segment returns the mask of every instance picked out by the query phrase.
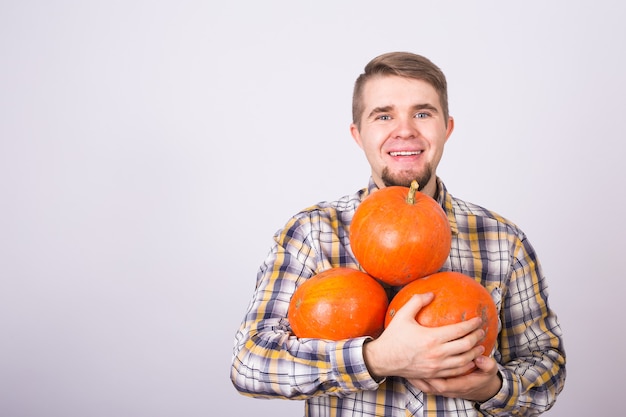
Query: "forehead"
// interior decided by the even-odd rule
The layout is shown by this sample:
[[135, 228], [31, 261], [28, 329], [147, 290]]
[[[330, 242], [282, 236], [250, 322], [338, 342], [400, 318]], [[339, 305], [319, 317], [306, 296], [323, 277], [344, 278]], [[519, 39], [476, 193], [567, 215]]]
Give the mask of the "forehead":
[[432, 85], [424, 80], [395, 76], [379, 76], [369, 79], [364, 85], [362, 97], [362, 103], [365, 111], [377, 107], [390, 107], [413, 106], [417, 104], [428, 104], [440, 109], [440, 102], [438, 93]]

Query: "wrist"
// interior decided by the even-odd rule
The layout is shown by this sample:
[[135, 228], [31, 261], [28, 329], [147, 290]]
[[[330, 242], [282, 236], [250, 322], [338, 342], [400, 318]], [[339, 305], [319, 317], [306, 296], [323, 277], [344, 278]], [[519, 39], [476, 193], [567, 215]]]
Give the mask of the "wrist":
[[483, 403], [489, 400], [495, 396], [499, 393], [502, 387], [503, 383], [503, 379], [499, 369], [493, 377], [492, 377], [487, 385], [485, 392], [485, 397], [477, 402]]
[[380, 382], [385, 378], [382, 369], [378, 364], [376, 349], [376, 345], [374, 340], [368, 340], [363, 345], [363, 354], [364, 362], [366, 366], [369, 373], [373, 380]]

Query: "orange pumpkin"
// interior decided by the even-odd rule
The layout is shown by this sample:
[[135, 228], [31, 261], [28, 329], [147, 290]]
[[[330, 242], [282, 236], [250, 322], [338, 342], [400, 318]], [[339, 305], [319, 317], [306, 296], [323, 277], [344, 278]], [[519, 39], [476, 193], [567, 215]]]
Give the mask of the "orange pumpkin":
[[431, 303], [420, 310], [416, 317], [418, 323], [427, 327], [437, 327], [460, 322], [476, 317], [480, 317], [484, 320], [482, 327], [486, 333], [485, 338], [479, 343], [485, 347], [485, 356], [490, 355], [495, 345], [498, 332], [498, 315], [496, 306], [488, 291], [477, 281], [459, 272], [439, 272], [424, 278], [418, 279], [408, 284], [399, 291], [390, 302], [385, 320], [385, 327], [388, 326], [396, 312], [415, 294], [434, 293], [434, 298]]
[[367, 273], [393, 286], [404, 285], [414, 280], [438, 272], [449, 255], [451, 244], [451, 231], [447, 217], [440, 205], [428, 195], [417, 191], [417, 182], [413, 181], [411, 188], [396, 186], [385, 187], [369, 195], [356, 209], [350, 228], [350, 242], [353, 254]]
[[383, 329], [385, 316], [388, 305], [388, 298], [382, 285], [369, 275], [356, 269], [337, 267], [322, 272], [310, 278], [299, 286], [293, 294], [288, 311], [288, 319], [295, 335], [301, 338], [315, 338], [337, 340], [366, 336], [378, 337]]

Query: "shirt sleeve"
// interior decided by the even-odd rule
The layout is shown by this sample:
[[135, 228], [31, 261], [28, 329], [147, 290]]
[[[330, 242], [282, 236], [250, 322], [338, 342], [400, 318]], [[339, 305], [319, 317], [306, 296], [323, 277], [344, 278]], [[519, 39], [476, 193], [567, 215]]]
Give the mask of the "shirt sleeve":
[[562, 334], [556, 315], [549, 307], [547, 285], [533, 248], [526, 239], [522, 238], [517, 242], [510, 280], [507, 289], [507, 293], [503, 298], [503, 326], [499, 339], [499, 346], [495, 355], [504, 381], [500, 392], [491, 399], [481, 404], [480, 409], [494, 416], [525, 415], [538, 415], [550, 409], [563, 388], [566, 374]]
[[275, 236], [275, 244], [259, 272], [254, 295], [241, 326], [236, 335], [231, 371], [231, 379], [236, 389], [242, 394], [254, 397], [304, 399], [317, 395], [326, 394], [344, 396], [359, 390], [376, 390], [378, 385], [369, 374], [363, 358], [362, 347], [368, 337], [337, 341], [314, 339], [299, 339], [292, 333], [287, 317], [290, 300], [297, 286], [316, 273], [333, 266], [327, 257], [321, 255], [310, 238], [311, 232], [310, 224], [302, 220], [294, 219], [284, 229]]

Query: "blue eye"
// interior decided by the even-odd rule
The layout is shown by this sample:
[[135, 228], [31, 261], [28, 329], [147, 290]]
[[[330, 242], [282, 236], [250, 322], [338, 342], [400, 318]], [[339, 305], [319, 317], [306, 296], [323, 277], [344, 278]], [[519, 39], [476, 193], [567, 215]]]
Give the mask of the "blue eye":
[[416, 118], [421, 118], [421, 119], [429, 117], [429, 114], [424, 112], [420, 112], [415, 115]]

